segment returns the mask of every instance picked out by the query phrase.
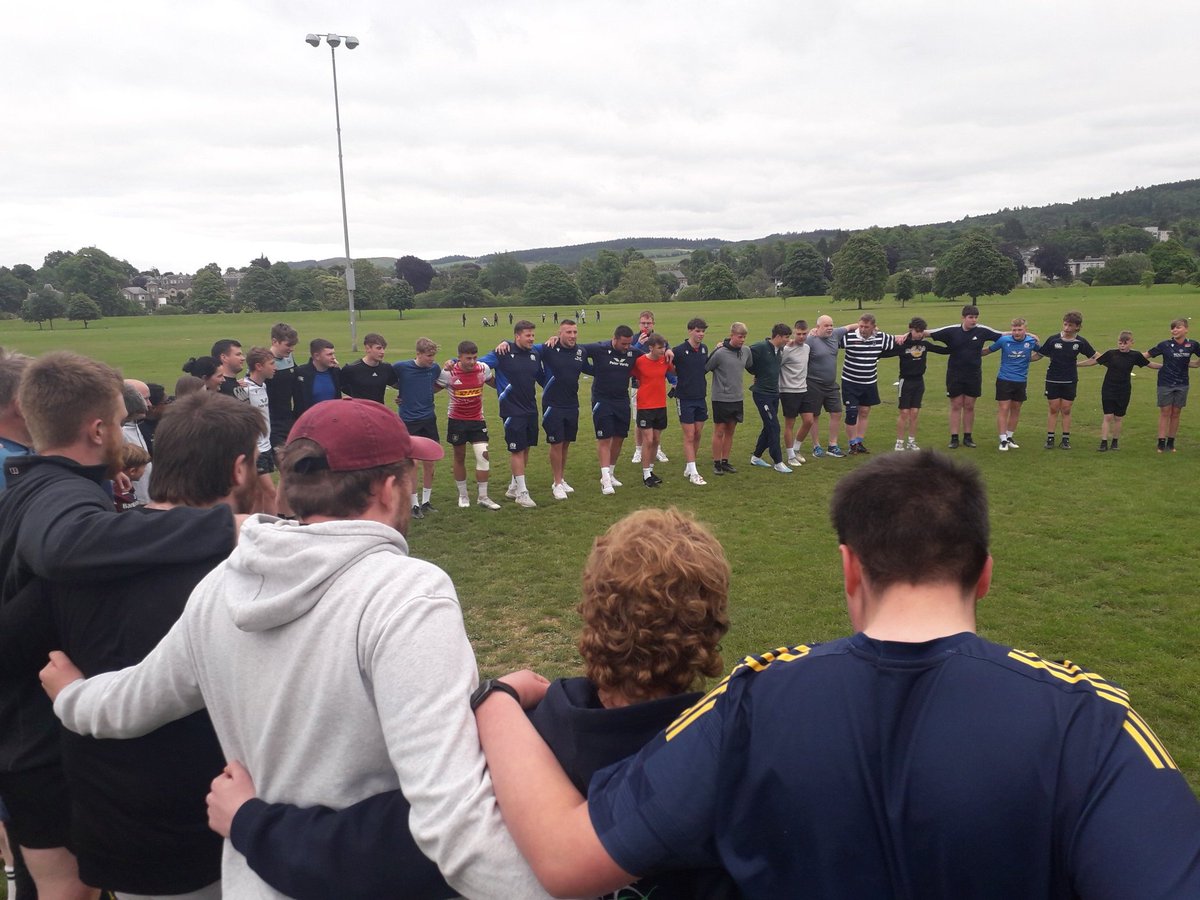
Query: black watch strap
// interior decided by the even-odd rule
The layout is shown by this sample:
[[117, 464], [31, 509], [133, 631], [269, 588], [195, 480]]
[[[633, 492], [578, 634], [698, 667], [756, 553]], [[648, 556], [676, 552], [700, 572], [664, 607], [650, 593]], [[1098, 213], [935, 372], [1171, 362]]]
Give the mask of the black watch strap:
[[491, 679], [484, 681], [470, 696], [470, 707], [473, 712], [492, 694], [498, 691], [508, 694], [520, 705], [520, 697], [518, 691], [510, 685], [498, 679]]

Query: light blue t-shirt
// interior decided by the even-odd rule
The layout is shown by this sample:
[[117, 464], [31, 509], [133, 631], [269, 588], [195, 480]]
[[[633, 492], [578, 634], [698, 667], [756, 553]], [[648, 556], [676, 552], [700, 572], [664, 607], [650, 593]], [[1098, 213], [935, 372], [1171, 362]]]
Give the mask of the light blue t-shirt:
[[1027, 382], [1032, 353], [1036, 351], [1039, 342], [1027, 335], [1019, 340], [1007, 334], [1001, 336], [990, 345], [989, 352], [999, 352], [1001, 360], [997, 377], [1001, 380], [1016, 382]]
[[12, 440], [6, 438], [0, 437], [0, 492], [4, 492], [6, 485], [6, 468], [3, 463], [11, 456], [27, 455], [33, 453], [32, 449]]

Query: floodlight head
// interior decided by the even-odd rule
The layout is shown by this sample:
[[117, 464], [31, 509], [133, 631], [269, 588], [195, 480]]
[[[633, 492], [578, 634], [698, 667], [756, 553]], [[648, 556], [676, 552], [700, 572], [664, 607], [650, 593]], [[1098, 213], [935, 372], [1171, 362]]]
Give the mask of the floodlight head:
[[341, 36], [334, 34], [325, 35], [327, 44], [335, 48], [341, 44], [342, 40]]
[[316, 35], [311, 33], [307, 35], [305, 39], [307, 43], [314, 47], [318, 47], [320, 43], [320, 38]]
[[347, 48], [351, 50], [356, 48], [360, 42], [356, 37], [352, 36], [345, 36], [345, 44]]

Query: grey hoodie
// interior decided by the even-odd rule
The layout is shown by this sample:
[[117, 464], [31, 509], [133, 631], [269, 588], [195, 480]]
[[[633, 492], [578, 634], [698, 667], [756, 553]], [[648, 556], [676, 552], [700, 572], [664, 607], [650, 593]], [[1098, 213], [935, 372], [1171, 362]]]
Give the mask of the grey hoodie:
[[711, 398], [715, 402], [735, 402], [742, 401], [744, 396], [744, 382], [743, 375], [750, 365], [751, 357], [750, 347], [744, 344], [741, 348], [735, 349], [731, 348], [726, 339], [712, 351], [706, 364], [706, 370], [713, 372]]
[[[405, 539], [391, 527], [368, 521], [337, 521], [304, 526], [259, 515], [246, 522], [234, 553], [196, 587], [180, 620], [140, 665], [72, 684], [58, 696], [54, 710], [70, 730], [105, 738], [133, 737], [206, 706], [227, 758], [246, 764], [264, 801], [342, 808], [374, 794], [400, 787], [413, 807], [409, 825], [417, 843], [455, 889], [467, 896], [545, 897], [502, 823], [467, 700], [478, 679], [453, 583], [438, 567], [408, 557]], [[282, 897], [260, 880], [226, 841], [223, 863], [223, 889], [226, 899]]]

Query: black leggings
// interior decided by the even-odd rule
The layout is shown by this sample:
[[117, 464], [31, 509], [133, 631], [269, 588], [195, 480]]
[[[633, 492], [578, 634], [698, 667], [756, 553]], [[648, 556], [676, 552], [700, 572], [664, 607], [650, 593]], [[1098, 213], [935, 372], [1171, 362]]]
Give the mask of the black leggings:
[[781, 433], [778, 415], [780, 399], [778, 395], [762, 393], [752, 390], [751, 394], [757, 410], [764, 423], [757, 440], [754, 455], [759, 458], [765, 451], [769, 451], [771, 459], [775, 464], [782, 463], [783, 459], [780, 444]]

